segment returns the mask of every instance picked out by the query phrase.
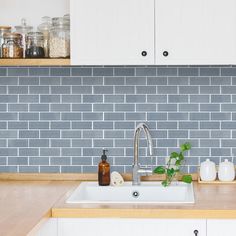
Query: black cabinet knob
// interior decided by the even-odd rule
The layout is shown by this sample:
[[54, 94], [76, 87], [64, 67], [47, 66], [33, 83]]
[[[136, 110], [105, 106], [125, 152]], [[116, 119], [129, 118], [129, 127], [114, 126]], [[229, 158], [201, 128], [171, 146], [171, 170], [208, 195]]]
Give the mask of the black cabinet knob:
[[198, 236], [199, 231], [198, 230], [194, 230], [194, 236]]
[[142, 51], [141, 55], [144, 57], [147, 56], [147, 51]]
[[163, 54], [163, 56], [167, 57], [169, 55], [168, 51], [164, 51]]

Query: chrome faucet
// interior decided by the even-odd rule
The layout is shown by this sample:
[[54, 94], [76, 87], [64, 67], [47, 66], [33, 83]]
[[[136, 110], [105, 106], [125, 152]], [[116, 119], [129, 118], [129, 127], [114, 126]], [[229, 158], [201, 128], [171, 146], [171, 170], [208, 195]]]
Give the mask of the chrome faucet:
[[138, 158], [139, 154], [139, 142], [140, 134], [141, 130], [143, 130], [145, 134], [147, 141], [147, 142], [149, 149], [149, 153], [151, 157], [153, 154], [153, 149], [152, 140], [148, 126], [144, 123], [140, 123], [136, 128], [135, 130], [134, 137], [134, 160], [132, 173], [133, 177], [132, 184], [135, 185], [140, 185], [140, 180], [142, 175], [151, 175], [152, 173], [152, 169], [150, 168], [144, 168], [140, 166]]

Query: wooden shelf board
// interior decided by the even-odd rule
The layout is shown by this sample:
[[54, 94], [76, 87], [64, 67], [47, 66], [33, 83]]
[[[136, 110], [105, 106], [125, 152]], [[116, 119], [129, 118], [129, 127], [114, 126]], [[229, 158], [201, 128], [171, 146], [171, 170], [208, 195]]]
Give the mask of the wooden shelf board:
[[70, 65], [70, 59], [0, 59], [0, 67], [3, 66], [57, 66]]

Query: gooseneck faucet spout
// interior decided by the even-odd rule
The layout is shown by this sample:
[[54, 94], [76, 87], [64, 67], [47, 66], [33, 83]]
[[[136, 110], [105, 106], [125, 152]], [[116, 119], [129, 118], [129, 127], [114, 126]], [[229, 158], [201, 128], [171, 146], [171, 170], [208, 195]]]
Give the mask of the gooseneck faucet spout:
[[148, 175], [152, 174], [152, 172], [151, 168], [141, 168], [140, 164], [139, 163], [139, 144], [140, 134], [141, 130], [143, 130], [145, 134], [147, 140], [147, 144], [149, 149], [149, 153], [151, 157], [153, 154], [153, 147], [151, 135], [148, 126], [144, 123], [140, 123], [136, 128], [134, 134], [134, 154], [133, 173], [133, 185], [140, 185], [140, 177], [143, 175]]

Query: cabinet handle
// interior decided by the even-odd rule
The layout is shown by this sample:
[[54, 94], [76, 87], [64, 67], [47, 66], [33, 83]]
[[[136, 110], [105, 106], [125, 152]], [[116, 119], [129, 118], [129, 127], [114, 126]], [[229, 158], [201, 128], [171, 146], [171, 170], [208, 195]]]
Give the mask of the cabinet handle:
[[147, 56], [147, 51], [142, 51], [141, 55], [144, 57]]
[[168, 51], [164, 51], [163, 54], [163, 56], [167, 57], [169, 55]]
[[194, 235], [197, 236], [198, 236], [199, 231], [198, 230], [194, 230]]

